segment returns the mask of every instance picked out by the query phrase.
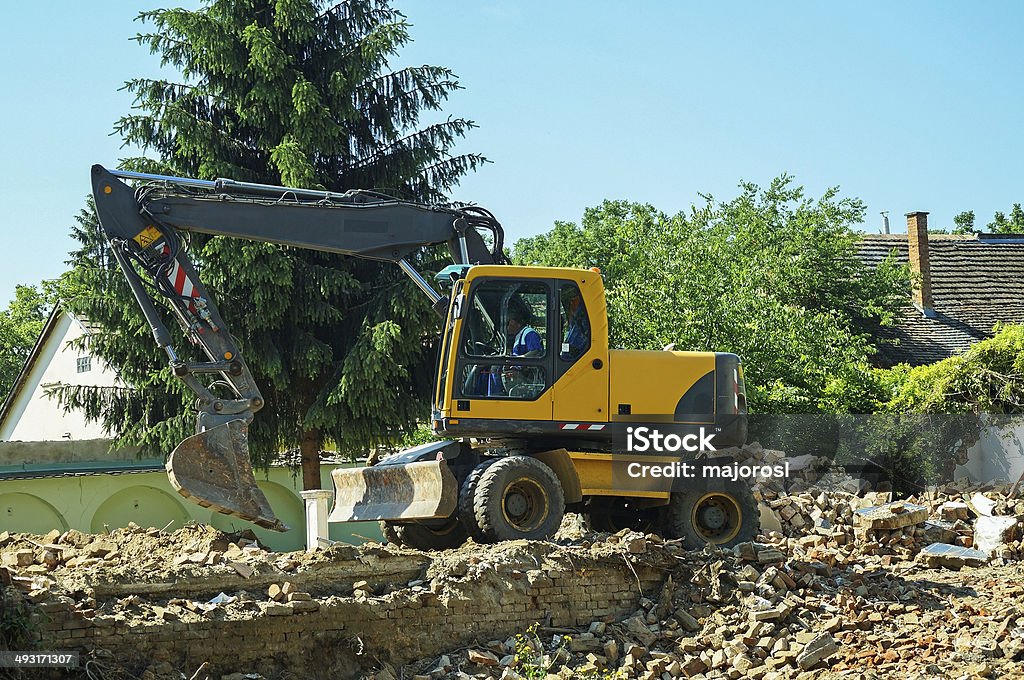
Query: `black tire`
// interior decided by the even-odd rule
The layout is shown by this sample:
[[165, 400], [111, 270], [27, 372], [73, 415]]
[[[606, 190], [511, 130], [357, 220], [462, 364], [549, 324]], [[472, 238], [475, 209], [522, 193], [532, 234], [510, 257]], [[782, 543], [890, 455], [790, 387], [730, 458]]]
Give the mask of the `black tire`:
[[465, 529], [456, 516], [448, 519], [436, 520], [427, 520], [423, 522], [396, 522], [382, 521], [381, 526], [384, 537], [390, 542], [421, 550], [445, 550], [459, 547], [465, 542], [468, 536]]
[[672, 493], [665, 520], [665, 532], [668, 538], [681, 538], [687, 549], [699, 549], [710, 543], [724, 548], [752, 540], [756, 537], [759, 527], [760, 514], [750, 487], [747, 483], [724, 480], [709, 480], [702, 488]]
[[548, 539], [557, 532], [564, 514], [564, 494], [557, 476], [547, 465], [531, 457], [519, 455], [497, 459], [482, 472], [473, 494], [473, 512], [475, 520], [486, 541], [490, 542], [519, 539]]
[[492, 458], [482, 461], [472, 470], [460, 488], [457, 515], [469, 537], [479, 544], [491, 542], [476, 520], [474, 509], [474, 495], [480, 479], [486, 469], [500, 459]]
[[396, 525], [386, 521], [380, 521], [379, 523], [382, 534], [386, 542], [397, 545], [402, 545], [401, 538], [396, 528]]
[[645, 533], [660, 533], [664, 522], [664, 506], [658, 507], [635, 507], [635, 499], [616, 497], [594, 497], [588, 506], [586, 511], [592, 531], [608, 533], [616, 533], [624, 529], [628, 529]]

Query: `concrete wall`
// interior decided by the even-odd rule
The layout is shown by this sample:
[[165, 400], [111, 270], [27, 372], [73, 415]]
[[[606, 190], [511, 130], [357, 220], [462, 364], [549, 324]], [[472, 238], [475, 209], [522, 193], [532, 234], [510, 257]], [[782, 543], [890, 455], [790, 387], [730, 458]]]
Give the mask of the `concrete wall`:
[[[181, 497], [171, 487], [163, 471], [0, 480], [0, 528], [11, 532], [22, 531], [43, 534], [53, 529], [64, 530], [71, 528], [98, 533], [134, 522], [139, 526], [178, 529], [188, 520], [208, 523], [223, 531], [254, 530], [263, 545], [278, 551], [297, 550], [305, 547], [305, 521], [301, 496], [301, 477], [293, 477], [287, 468], [275, 468], [266, 473], [257, 472], [257, 479], [275, 512], [292, 529], [284, 533], [269, 531], [241, 520], [210, 511]], [[330, 538], [357, 544], [367, 540], [382, 540], [377, 523], [331, 524]], [[337, 466], [325, 465], [320, 469], [323, 488], [331, 488], [330, 471]]]
[[988, 416], [989, 426], [985, 428], [979, 441], [968, 452], [969, 458], [966, 464], [957, 468], [955, 477], [966, 477], [978, 482], [984, 482], [1000, 479], [1015, 483], [1024, 473], [1024, 417], [1016, 416]]
[[8, 470], [13, 466], [20, 466], [27, 470], [34, 466], [67, 463], [89, 463], [100, 464], [123, 463], [139, 463], [136, 449], [122, 449], [110, 451], [110, 439], [77, 440], [45, 441], [0, 441], [0, 470]]
[[64, 313], [55, 321], [55, 325], [10, 408], [10, 412], [0, 427], [0, 440], [45, 441], [61, 441], [70, 438], [74, 440], [103, 438], [106, 434], [98, 423], [87, 423], [80, 412], [63, 413], [56, 400], [45, 395], [46, 386], [58, 383], [77, 385], [112, 386], [116, 384], [116, 374], [96, 357], [91, 357], [91, 370], [78, 374], [76, 364], [78, 357], [88, 355], [68, 346], [69, 342], [82, 336], [85, 331], [71, 315]]

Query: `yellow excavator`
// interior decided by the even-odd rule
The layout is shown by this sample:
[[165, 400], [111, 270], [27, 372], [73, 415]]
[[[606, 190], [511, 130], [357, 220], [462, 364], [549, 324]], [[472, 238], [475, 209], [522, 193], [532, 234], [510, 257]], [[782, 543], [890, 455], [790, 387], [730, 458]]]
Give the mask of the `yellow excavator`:
[[[727, 546], [752, 539], [758, 530], [758, 510], [748, 482], [701, 472], [721, 469], [729, 461], [715, 451], [744, 444], [746, 433], [746, 404], [741, 359], [730, 353], [620, 350], [610, 348], [603, 281], [599, 270], [512, 266], [503, 255], [503, 230], [494, 216], [483, 208], [422, 205], [370, 191], [329, 192], [218, 179], [204, 180], [92, 168], [92, 184], [99, 221], [114, 256], [173, 371], [197, 396], [197, 433], [180, 443], [167, 460], [168, 476], [179, 493], [199, 504], [273, 530], [286, 530], [255, 483], [246, 432], [264, 402], [240, 350], [191, 261], [182, 234], [192, 232], [269, 242], [396, 263], [428, 297], [441, 318], [440, 348], [430, 422], [438, 440], [387, 457], [368, 467], [335, 469], [332, 522], [380, 520], [388, 540], [424, 550], [457, 547], [471, 537], [478, 542], [548, 538], [555, 533], [566, 510], [586, 514], [595, 530], [643, 529], [682, 539], [690, 548], [712, 543]], [[409, 263], [417, 250], [446, 243], [454, 262], [434, 277], [444, 296]], [[207, 361], [191, 362], [180, 359], [159, 308], [167, 307], [186, 336], [203, 349]], [[231, 387], [231, 398], [219, 397], [210, 389], [213, 382]]]

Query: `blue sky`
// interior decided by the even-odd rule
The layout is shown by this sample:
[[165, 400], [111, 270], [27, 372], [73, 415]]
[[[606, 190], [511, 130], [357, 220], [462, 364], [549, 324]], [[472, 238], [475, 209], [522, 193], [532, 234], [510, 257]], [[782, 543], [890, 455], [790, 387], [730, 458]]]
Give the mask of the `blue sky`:
[[[548, 230], [555, 220], [578, 221], [584, 209], [609, 197], [648, 202], [669, 213], [685, 209], [703, 193], [730, 199], [742, 179], [762, 184], [787, 171], [814, 196], [834, 185], [868, 203], [867, 230], [878, 230], [880, 210], [889, 210], [894, 229], [903, 229], [905, 211], [929, 210], [933, 227], [949, 227], [956, 212], [974, 209], [981, 225], [1023, 198], [1024, 47], [1019, 35], [1024, 6], [1013, 2], [784, 3], [582, 2], [464, 2], [393, 0], [411, 21], [413, 41], [394, 65], [429, 63], [453, 68], [465, 89], [452, 96], [446, 111], [479, 123], [459, 150], [481, 152], [494, 161], [463, 181], [453, 197], [489, 207], [503, 222], [510, 240]], [[62, 3], [20, 3], [6, 9], [0, 42], [3, 91], [0, 125], [5, 134], [5, 162], [0, 165], [0, 307], [13, 296], [14, 286], [60, 275], [73, 240], [67, 235], [88, 190], [88, 168], [95, 162], [111, 165], [127, 154], [110, 134], [114, 122], [130, 108], [131, 98], [118, 89], [128, 77], [159, 75], [157, 60], [128, 38], [144, 27], [133, 20], [137, 10], [158, 6], [150, 2]]]

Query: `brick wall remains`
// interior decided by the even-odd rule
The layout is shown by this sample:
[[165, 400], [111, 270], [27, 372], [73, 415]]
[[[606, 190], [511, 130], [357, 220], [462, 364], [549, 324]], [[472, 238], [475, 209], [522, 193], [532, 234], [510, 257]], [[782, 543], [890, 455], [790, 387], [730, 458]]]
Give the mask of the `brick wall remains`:
[[[92, 583], [74, 597], [67, 596], [40, 603], [42, 649], [91, 651], [106, 650], [125, 668], [143, 669], [152, 661], [165, 661], [190, 675], [205, 660], [211, 677], [234, 672], [256, 672], [269, 676], [288, 670], [300, 677], [327, 678], [351, 677], [384, 661], [397, 665], [436, 655], [461, 644], [507, 637], [536, 623], [552, 627], [588, 626], [593, 621], [611, 621], [635, 612], [639, 599], [657, 592], [667, 574], [664, 554], [632, 555], [624, 545], [612, 552], [567, 552], [551, 544], [517, 542], [490, 549], [480, 557], [466, 551], [430, 554], [406, 551], [341, 548], [329, 551], [305, 570], [288, 576], [289, 590], [298, 591], [299, 598], [289, 602], [269, 601], [266, 589], [283, 578], [207, 575], [203, 579], [176, 583]], [[187, 620], [171, 612], [184, 598], [197, 598], [202, 620]], [[222, 591], [242, 600], [226, 607], [206, 605], [206, 600]], [[82, 596], [97, 608], [82, 610]]]

